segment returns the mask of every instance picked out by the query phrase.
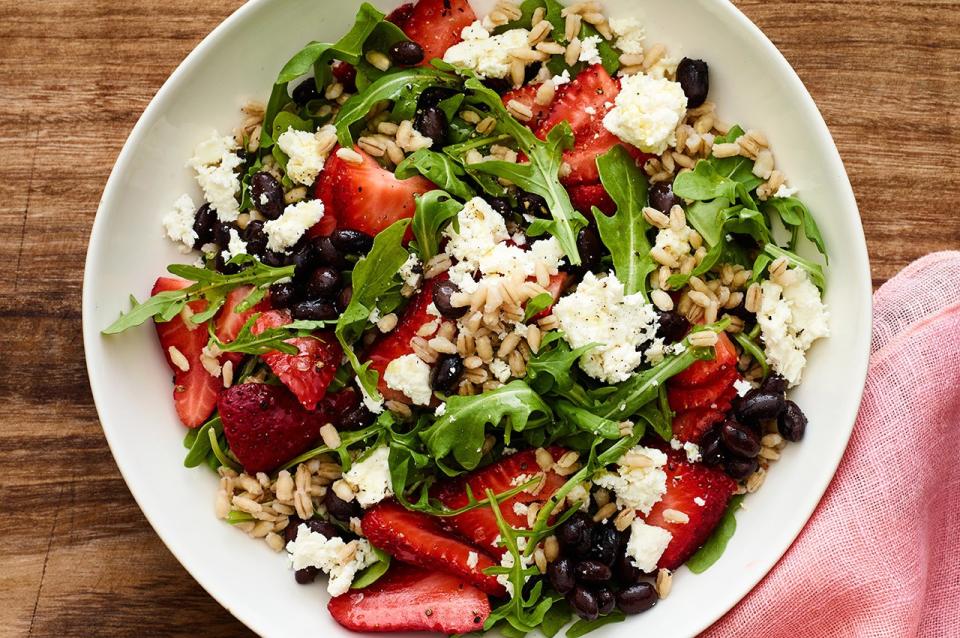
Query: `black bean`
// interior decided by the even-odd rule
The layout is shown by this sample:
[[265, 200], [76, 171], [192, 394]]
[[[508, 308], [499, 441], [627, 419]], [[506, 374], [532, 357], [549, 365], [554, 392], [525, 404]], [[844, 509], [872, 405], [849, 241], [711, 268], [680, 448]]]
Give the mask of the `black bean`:
[[299, 292], [296, 286], [291, 282], [284, 282], [271, 285], [269, 290], [270, 294], [270, 303], [273, 308], [286, 308], [294, 304], [299, 298]]
[[424, 136], [430, 138], [433, 143], [431, 148], [443, 147], [448, 125], [446, 116], [440, 108], [435, 106], [417, 109], [414, 117], [413, 128]]
[[628, 584], [632, 584], [637, 582], [645, 575], [634, 563], [631, 557], [624, 552], [618, 555], [614, 565], [614, 572], [616, 577], [621, 583]]
[[239, 265], [235, 264], [228, 264], [226, 259], [224, 259], [222, 253], [217, 253], [214, 262], [216, 270], [224, 274], [233, 274], [238, 273], [241, 269]]
[[463, 359], [457, 354], [445, 354], [440, 356], [431, 371], [430, 381], [432, 389], [444, 393], [451, 393], [456, 387], [465, 369]]
[[311, 300], [297, 303], [292, 308], [292, 318], [300, 320], [327, 320], [336, 319], [338, 315], [336, 308], [333, 304], [327, 301], [319, 300]]
[[783, 395], [767, 393], [759, 389], [752, 389], [742, 397], [738, 405], [737, 414], [743, 422], [754, 423], [764, 420], [777, 418], [784, 407], [785, 399]]
[[709, 89], [709, 75], [707, 63], [701, 60], [685, 58], [679, 63], [676, 72], [676, 77], [687, 98], [687, 108], [695, 108], [701, 106], [706, 100]]
[[685, 337], [691, 326], [689, 320], [678, 312], [670, 311], [658, 311], [658, 328], [655, 336], [663, 339], [668, 343], [679, 342]]
[[658, 601], [658, 597], [654, 587], [650, 582], [643, 581], [624, 588], [616, 595], [618, 608], [626, 614], [638, 614], [648, 610], [655, 606]]
[[340, 271], [326, 266], [320, 266], [314, 270], [310, 275], [306, 285], [306, 293], [308, 298], [315, 299], [321, 298], [325, 299], [329, 299], [336, 296], [340, 291], [343, 284], [343, 278]]
[[400, 66], [412, 66], [418, 64], [423, 61], [424, 56], [424, 52], [421, 46], [416, 42], [409, 40], [403, 40], [392, 45], [388, 50], [388, 54], [393, 63]]
[[588, 226], [579, 231], [576, 243], [581, 260], [581, 267], [590, 271], [597, 271], [601, 266], [601, 261], [603, 254], [603, 245], [596, 230]]
[[364, 255], [369, 252], [373, 244], [373, 237], [361, 231], [350, 229], [337, 229], [332, 232], [330, 236], [330, 240], [335, 248], [342, 253], [353, 255]]
[[749, 458], [730, 456], [725, 459], [723, 463], [724, 469], [729, 476], [736, 480], [741, 480], [745, 479], [754, 473], [757, 469], [759, 465], [756, 458]]
[[713, 428], [705, 433], [700, 443], [700, 451], [703, 463], [710, 465], [718, 465], [723, 459], [723, 450], [721, 446], [720, 434], [718, 428]]
[[612, 577], [612, 571], [608, 565], [596, 560], [585, 560], [576, 564], [574, 571], [575, 576], [578, 582], [590, 584], [603, 583], [608, 582]]
[[566, 551], [575, 556], [581, 556], [589, 552], [591, 546], [593, 521], [585, 512], [579, 511], [561, 524], [557, 530], [557, 537], [561, 545]]
[[312, 583], [316, 578], [319, 571], [316, 567], [308, 566], [295, 571], [295, 581], [299, 584], [304, 585]]
[[592, 545], [589, 556], [603, 564], [609, 566], [613, 564], [620, 546], [620, 538], [618, 533], [613, 527], [604, 525], [598, 525], [593, 528], [592, 535]]
[[438, 106], [440, 102], [458, 93], [455, 89], [437, 86], [435, 87], [429, 87], [423, 90], [418, 97], [416, 105], [418, 109]]
[[502, 95], [503, 94], [513, 89], [512, 83], [504, 79], [489, 77], [482, 80], [483, 84], [487, 87]]
[[541, 196], [537, 194], [528, 192], [521, 192], [516, 195], [518, 209], [521, 214], [527, 214], [542, 217], [550, 217], [550, 212], [545, 199]]
[[321, 97], [317, 87], [315, 79], [311, 77], [298, 84], [292, 91], [292, 97], [295, 103], [300, 106], [304, 106], [310, 101]]
[[512, 208], [508, 199], [501, 197], [489, 197], [487, 201], [493, 210], [506, 217], [512, 212]]
[[759, 454], [761, 447], [759, 436], [750, 428], [732, 419], [727, 419], [722, 425], [720, 429], [720, 439], [725, 449], [737, 456], [748, 458], [754, 458]]
[[260, 258], [263, 264], [273, 267], [280, 267], [288, 265], [288, 256], [283, 253], [266, 250]]
[[308, 237], [303, 237], [292, 249], [291, 253], [286, 260], [287, 265], [291, 265], [295, 266], [295, 277], [300, 281], [306, 280], [313, 270], [320, 262], [320, 253]]
[[268, 238], [264, 230], [264, 222], [258, 220], [254, 220], [249, 222], [247, 226], [242, 232], [242, 237], [247, 244], [247, 253], [259, 256], [265, 254]]
[[285, 207], [283, 187], [270, 172], [262, 171], [257, 173], [251, 178], [250, 187], [251, 201], [255, 209], [268, 219], [277, 219], [283, 212]]
[[462, 317], [468, 310], [467, 306], [457, 307], [453, 306], [451, 300], [452, 295], [459, 293], [459, 289], [456, 284], [448, 280], [444, 280], [433, 286], [432, 296], [433, 302], [436, 307], [438, 312], [443, 316], [450, 319], [456, 319]]
[[339, 269], [343, 269], [347, 267], [349, 263], [334, 245], [330, 237], [321, 237], [313, 242], [319, 256], [319, 263]]
[[197, 234], [197, 239], [194, 244], [194, 248], [198, 248], [207, 243], [213, 242], [215, 230], [218, 220], [216, 213], [208, 203], [204, 203], [196, 212], [193, 229]]
[[787, 389], [788, 383], [786, 379], [780, 375], [775, 373], [772, 373], [761, 383], [760, 388], [762, 392], [772, 394], [783, 394]]
[[547, 575], [551, 585], [560, 595], [565, 595], [572, 590], [576, 583], [575, 581], [573, 564], [570, 558], [562, 557], [548, 564]]
[[222, 249], [227, 248], [231, 237], [230, 232], [232, 230], [239, 230], [236, 224], [232, 222], [224, 222], [218, 221], [214, 224], [213, 233], [213, 241]]
[[353, 517], [359, 517], [362, 513], [361, 506], [357, 500], [345, 501], [338, 496], [333, 489], [328, 489], [324, 497], [324, 504], [329, 514], [335, 518], [344, 521], [348, 521]]
[[807, 422], [807, 418], [799, 407], [792, 401], [786, 400], [784, 409], [778, 417], [778, 430], [782, 437], [789, 441], [796, 442], [800, 441], [804, 435]]
[[567, 600], [577, 615], [586, 620], [595, 620], [599, 615], [599, 607], [597, 597], [593, 592], [586, 588], [581, 586], [576, 586], [567, 596]]
[[600, 616], [606, 616], [614, 610], [616, 603], [616, 596], [610, 588], [602, 587], [595, 591], [598, 603], [598, 611]]
[[375, 421], [376, 415], [368, 409], [365, 405], [361, 403], [345, 412], [340, 418], [338, 424], [338, 429], [344, 431], [357, 430], [370, 425]]
[[680, 204], [679, 198], [673, 193], [671, 181], [662, 181], [652, 186], [648, 192], [649, 205], [653, 208], [668, 215], [672, 206]]
[[329, 539], [342, 536], [341, 532], [339, 528], [333, 524], [327, 521], [315, 518], [311, 518], [300, 522], [305, 525], [313, 532], [321, 534]]

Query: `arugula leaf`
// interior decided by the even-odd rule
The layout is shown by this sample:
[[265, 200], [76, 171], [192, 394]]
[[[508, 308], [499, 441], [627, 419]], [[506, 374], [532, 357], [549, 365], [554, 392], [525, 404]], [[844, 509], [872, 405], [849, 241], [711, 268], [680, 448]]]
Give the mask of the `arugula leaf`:
[[502, 161], [488, 161], [471, 164], [472, 170], [505, 178], [524, 190], [543, 196], [552, 215], [552, 221], [539, 220], [528, 231], [528, 235], [546, 231], [556, 237], [572, 265], [580, 265], [580, 258], [576, 244], [578, 230], [586, 225], [586, 219], [574, 209], [566, 191], [559, 181], [559, 172], [562, 161], [562, 152], [573, 145], [573, 135], [568, 123], [562, 121], [548, 133], [545, 141], [538, 139], [531, 130], [512, 117], [505, 107], [499, 95], [474, 78], [465, 81], [465, 86], [472, 94], [469, 100], [486, 106], [490, 115], [497, 119], [499, 131], [511, 136], [528, 159], [528, 163], [519, 164]]
[[733, 335], [735, 339], [740, 345], [761, 367], [763, 371], [763, 377], [766, 378], [769, 373], [769, 366], [763, 349], [746, 333], [741, 332]]
[[140, 303], [131, 297], [132, 307], [127, 313], [123, 313], [115, 322], [102, 331], [103, 334], [115, 334], [139, 325], [152, 318], [160, 322], [170, 321], [189, 303], [196, 301], [206, 301], [206, 306], [204, 310], [193, 315], [190, 320], [197, 325], [212, 318], [225, 302], [227, 294], [232, 290], [241, 286], [250, 285], [265, 289], [278, 280], [294, 276], [294, 265], [275, 268], [263, 264], [250, 255], [239, 255], [232, 258], [228, 263], [247, 267], [237, 273], [229, 275], [199, 267], [183, 265], [168, 265], [168, 272], [196, 283], [179, 290], [163, 291]]
[[371, 585], [384, 575], [388, 570], [391, 564], [392, 558], [390, 555], [376, 547], [371, 547], [378, 560], [357, 574], [350, 586], [351, 589], [362, 589]]
[[[796, 197], [788, 197], [782, 198], [774, 197], [768, 199], [763, 206], [763, 211], [768, 215], [776, 213], [786, 227], [802, 228], [805, 235], [817, 248], [824, 257], [828, 259], [823, 238], [813, 216], [805, 204]], [[796, 241], [792, 241], [790, 246], [791, 250], [796, 250]]]
[[645, 233], [651, 227], [642, 216], [642, 209], [646, 205], [648, 184], [645, 174], [636, 165], [633, 159], [621, 145], [615, 145], [611, 150], [596, 159], [600, 177], [604, 188], [618, 206], [614, 215], [608, 216], [594, 206], [593, 211], [601, 239], [611, 253], [617, 278], [624, 284], [625, 294], [641, 293], [647, 298], [646, 285], [647, 277], [657, 266], [649, 255], [651, 246]]
[[558, 394], [567, 398], [582, 407], [593, 405], [584, 389], [577, 384], [573, 376], [577, 360], [597, 344], [590, 344], [571, 350], [559, 331], [551, 331], [542, 340], [539, 352], [528, 360], [527, 369], [527, 381], [540, 394]]
[[737, 193], [737, 182], [719, 173], [711, 162], [707, 160], [699, 160], [693, 170], [681, 173], [675, 177], [673, 189], [676, 195], [685, 199], [700, 201], [707, 201], [722, 197], [730, 201], [735, 200]]
[[203, 463], [208, 463], [208, 461], [213, 454], [210, 442], [210, 436], [209, 431], [213, 430], [216, 437], [222, 436], [222, 423], [219, 416], [215, 416], [205, 423], [199, 428], [188, 431], [192, 436], [192, 441], [187, 454], [184, 460], [184, 466], [188, 468], [196, 467]]
[[444, 114], [448, 122], [452, 121], [458, 112], [466, 96], [462, 93], [458, 93], [440, 101], [437, 106]]
[[426, 149], [419, 149], [404, 159], [395, 169], [395, 178], [400, 179], [406, 179], [421, 174], [441, 189], [462, 200], [467, 200], [474, 197], [475, 191], [462, 179], [466, 174], [463, 168], [447, 155]]
[[711, 201], [697, 201], [687, 208], [686, 215], [688, 222], [702, 237], [707, 244], [712, 247], [722, 243], [724, 236], [724, 227], [723, 212], [729, 208], [731, 203], [727, 197], [719, 197]]
[[574, 405], [566, 401], [561, 400], [554, 405], [558, 416], [578, 429], [598, 437], [609, 439], [618, 439], [621, 435], [618, 422], [598, 416], [583, 408]]
[[447, 399], [445, 413], [419, 435], [430, 454], [445, 473], [452, 475], [464, 470], [476, 469], [481, 459], [487, 424], [503, 430], [502, 441], [509, 446], [512, 432], [521, 432], [530, 428], [542, 427], [552, 416], [552, 410], [543, 399], [522, 380], [515, 380], [497, 389], [474, 396], [452, 396]]
[[626, 618], [625, 614], [619, 610], [615, 610], [609, 614], [592, 620], [580, 619], [569, 628], [566, 632], [566, 638], [580, 638], [585, 635], [608, 624], [623, 622]]
[[220, 466], [227, 467], [239, 473], [243, 470], [239, 463], [238, 463], [228, 456], [225, 450], [221, 448], [218, 433], [212, 428], [207, 430], [208, 438], [211, 450], [217, 461]]
[[[323, 454], [335, 452], [342, 452], [341, 459], [346, 455], [346, 461], [350, 460], [348, 449], [363, 442], [365, 446], [368, 440], [377, 437], [382, 437], [386, 429], [392, 422], [393, 417], [388, 411], [381, 413], [373, 424], [359, 430], [346, 431], [340, 433], [341, 444], [339, 448], [335, 449], [322, 445], [307, 451], [292, 459], [277, 470], [288, 470], [298, 465]], [[345, 465], [345, 471], [349, 468]]]
[[544, 616], [540, 630], [547, 638], [553, 638], [571, 619], [573, 615], [572, 609], [566, 601], [560, 601], [551, 607]]
[[214, 326], [210, 325], [211, 342], [222, 352], [234, 352], [255, 355], [262, 355], [273, 351], [277, 351], [289, 354], [295, 354], [299, 351], [296, 346], [285, 342], [293, 337], [310, 337], [314, 331], [324, 329], [337, 322], [330, 320], [298, 320], [285, 325], [267, 329], [258, 334], [253, 334], [252, 329], [259, 315], [257, 313], [248, 318], [233, 341], [226, 343], [219, 340], [214, 331]]
[[[764, 247], [764, 252], [774, 260], [782, 256], [787, 259], [790, 265], [806, 271], [810, 279], [821, 291], [825, 290], [826, 281], [822, 266], [814, 262], [801, 257], [792, 252], [779, 247], [772, 243], [767, 243]], [[753, 276], [758, 277], [756, 270]], [[767, 261], [764, 267], [771, 262]]]
[[440, 233], [447, 222], [456, 217], [463, 206], [443, 190], [434, 190], [421, 195], [415, 196], [415, 211], [412, 222], [412, 230], [421, 260], [425, 263], [439, 252]]
[[538, 294], [527, 301], [524, 310], [524, 323], [528, 322], [535, 316], [550, 306], [555, 302], [552, 294], [546, 292]]
[[729, 541], [735, 533], [737, 527], [735, 514], [740, 508], [744, 495], [736, 495], [730, 501], [728, 507], [717, 527], [702, 547], [687, 560], [686, 565], [694, 573], [699, 574], [704, 572], [716, 562], [724, 552]]

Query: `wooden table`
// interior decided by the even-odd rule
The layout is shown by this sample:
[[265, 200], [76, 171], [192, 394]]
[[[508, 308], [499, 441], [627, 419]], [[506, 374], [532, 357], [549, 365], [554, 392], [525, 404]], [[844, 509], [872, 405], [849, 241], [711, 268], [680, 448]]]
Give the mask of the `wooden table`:
[[[81, 345], [80, 294], [86, 242], [101, 191], [118, 151], [135, 121], [166, 77], [199, 40], [241, 3], [236, 0], [110, 2], [106, 0], [0, 1], [0, 156], [4, 157], [0, 190], [0, 217], [6, 230], [0, 242], [0, 256], [9, 273], [0, 280], [0, 352], [3, 356], [0, 390], [6, 414], [0, 432], [0, 483], [3, 487], [0, 556], [0, 636], [158, 635], [249, 636], [249, 632], [211, 599], [170, 555], [144, 519], [120, 477], [103, 438], [88, 388]], [[922, 253], [960, 247], [960, 119], [955, 101], [960, 93], [960, 1], [738, 0], [738, 4], [786, 54], [816, 99], [838, 143], [861, 208], [877, 286]]]

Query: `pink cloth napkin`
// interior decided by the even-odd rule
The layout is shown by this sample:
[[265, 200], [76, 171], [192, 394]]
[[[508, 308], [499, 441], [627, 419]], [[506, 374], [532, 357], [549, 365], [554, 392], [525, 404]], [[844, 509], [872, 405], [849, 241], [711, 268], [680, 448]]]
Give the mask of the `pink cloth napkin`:
[[912, 264], [876, 291], [871, 355], [864, 397], [849, 447], [826, 494], [801, 534], [779, 563], [742, 602], [700, 636], [704, 638], [737, 636], [790, 637], [960, 637], [960, 360], [960, 251], [931, 254]]

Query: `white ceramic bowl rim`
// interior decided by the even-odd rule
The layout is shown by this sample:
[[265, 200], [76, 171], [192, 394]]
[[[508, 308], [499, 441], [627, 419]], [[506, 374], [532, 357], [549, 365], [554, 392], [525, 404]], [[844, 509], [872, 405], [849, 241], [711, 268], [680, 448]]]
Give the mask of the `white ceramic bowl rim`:
[[[104, 191], [92, 231], [87, 255], [83, 293], [83, 328], [89, 378], [94, 399], [100, 413], [104, 414], [104, 405], [113, 400], [105, 380], [101, 378], [101, 326], [94, 323], [95, 286], [90, 279], [98, 255], [108, 249], [104, 210], [109, 207], [123, 185], [119, 177], [151, 126], [160, 118], [188, 69], [199, 63], [223, 40], [229, 37], [233, 29], [271, 0], [254, 0], [243, 5], [215, 29], [191, 52], [171, 75], [145, 110], [122, 149]], [[870, 281], [866, 248], [853, 194], [838, 153], [821, 115], [796, 74], [782, 55], [752, 22], [730, 3], [717, 0], [712, 10], [725, 14], [755, 38], [780, 68], [782, 79], [807, 98], [802, 108], [813, 129], [810, 134], [828, 140], [827, 170], [843, 176], [843, 201], [837, 202], [837, 209], [854, 211], [852, 223], [858, 238], [842, 248], [849, 252], [859, 271], [851, 274], [858, 281]], [[121, 473], [148, 520], [171, 551], [209, 593], [240, 620], [255, 631], [264, 635], [271, 634], [272, 628], [263, 615], [254, 614], [249, 608], [235, 605], [232, 596], [219, 580], [206, 571], [197, 569], [172, 540], [168, 523], [143, 503], [139, 486], [144, 479], [117, 446], [117, 436], [105, 421], [104, 431]], [[842, 455], [854, 421], [866, 374], [869, 344], [871, 296], [868, 284], [865, 293], [860, 290], [858, 303], [866, 315], [864, 334], [849, 348], [853, 354], [846, 376], [850, 387], [855, 389], [857, 398], [836, 415], [837, 427], [846, 428], [843, 438], [844, 443], [823, 459], [823, 465], [832, 469], [808, 480], [805, 489], [812, 495], [802, 513], [803, 522], [809, 518], [830, 481]], [[690, 627], [698, 631], [706, 628], [737, 602], [738, 597], [725, 600], [721, 605], [705, 606], [702, 614]], [[802, 529], [802, 523], [789, 530], [789, 540], [776, 552], [771, 552], [757, 568], [751, 587], [776, 563]]]

